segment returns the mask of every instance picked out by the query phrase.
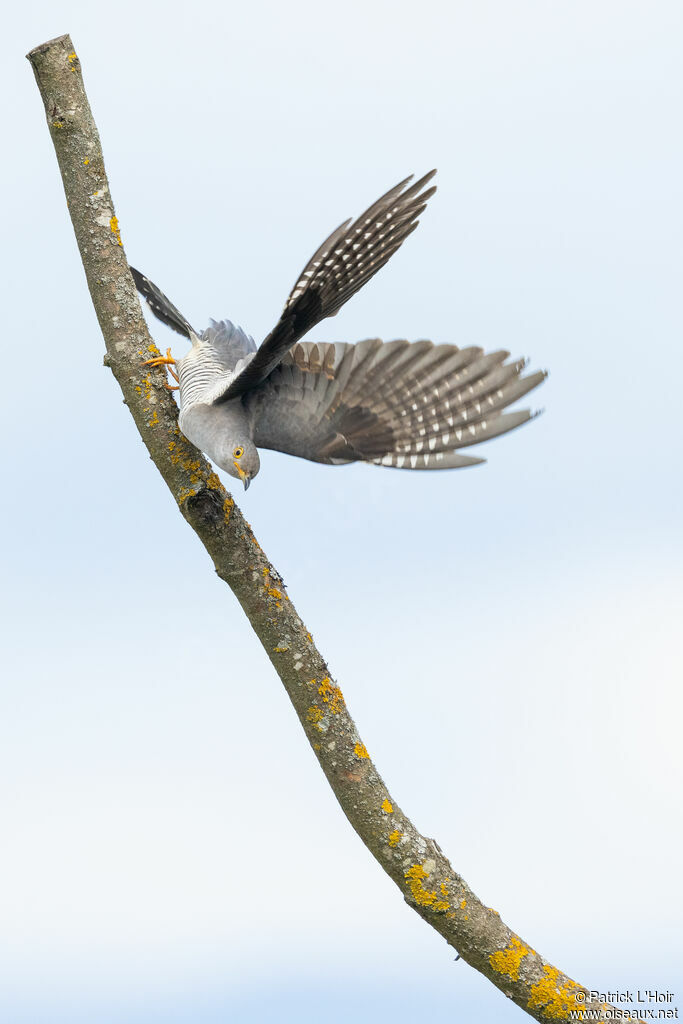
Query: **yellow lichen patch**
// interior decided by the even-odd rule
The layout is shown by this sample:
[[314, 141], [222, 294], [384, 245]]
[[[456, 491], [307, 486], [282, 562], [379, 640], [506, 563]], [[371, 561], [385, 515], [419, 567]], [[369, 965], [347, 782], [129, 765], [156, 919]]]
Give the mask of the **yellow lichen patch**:
[[465, 909], [467, 902], [464, 898], [462, 901], [461, 899], [460, 907], [461, 909]]
[[448, 901], [440, 898], [435, 890], [430, 890], [425, 887], [424, 882], [429, 876], [422, 865], [418, 864], [414, 864], [404, 873], [406, 878], [408, 886], [415, 901], [418, 905], [431, 907], [435, 910], [440, 911], [445, 911], [449, 909], [450, 905]]
[[[268, 595], [275, 600], [275, 606], [277, 609], [281, 609], [282, 592], [277, 587], [269, 586], [268, 580], [266, 580], [264, 587]], [[265, 570], [266, 574], [269, 570]]]
[[321, 681], [318, 691], [324, 702], [328, 704], [330, 712], [334, 715], [338, 714], [345, 704], [344, 698], [341, 689], [332, 683], [328, 676]]
[[154, 357], [160, 357], [162, 354], [155, 343], [153, 342], [147, 347], [147, 351]]
[[158, 414], [157, 410], [154, 410], [153, 414], [149, 422], [149, 426], [152, 427], [158, 425], [159, 421]]
[[[570, 979], [566, 979], [559, 985], [558, 981], [564, 977], [558, 969], [545, 964], [543, 978], [531, 988], [530, 996], [527, 1005], [528, 1009], [539, 1009], [543, 1017], [552, 1020], [582, 1020], [585, 1014], [584, 1005], [586, 994], [586, 990]], [[577, 998], [580, 992], [581, 998]]]
[[283, 653], [288, 651], [289, 650], [289, 646], [277, 646], [273, 649], [275, 653]]
[[227, 496], [223, 503], [224, 523], [226, 524], [229, 522], [233, 507], [234, 507], [234, 500]]
[[307, 719], [310, 723], [319, 727], [319, 724], [323, 717], [323, 710], [313, 704], [307, 711], [306, 715]]
[[115, 237], [119, 246], [122, 246], [122, 243], [120, 231], [118, 224], [118, 220], [116, 216], [113, 216], [110, 220], [110, 228], [112, 233]]
[[320, 751], [321, 747], [321, 743], [319, 742], [317, 742], [313, 744], [313, 749], [316, 751]]
[[200, 460], [196, 459], [187, 459], [181, 463], [183, 469], [190, 473], [190, 482], [194, 484], [198, 483], [202, 478], [202, 468]]
[[440, 888], [441, 893], [444, 898], [448, 898], [449, 895], [447, 887], [445, 883], [441, 883]]
[[181, 504], [185, 502], [188, 498], [196, 496], [196, 490], [183, 487], [180, 492], [178, 499], [178, 503]]
[[388, 837], [388, 845], [393, 848], [397, 846], [401, 839], [403, 834], [397, 829], [393, 830]]
[[354, 752], [356, 756], [360, 758], [369, 759], [369, 754], [366, 747], [363, 743], [359, 741], [355, 744], [354, 748]]
[[385, 798], [381, 806], [382, 812], [389, 814], [393, 813], [393, 806], [388, 799]]
[[78, 64], [78, 59], [76, 53], [72, 51], [68, 56], [67, 59], [69, 63], [70, 69], [71, 72], [75, 72], [77, 68]]
[[89, 158], [85, 158], [83, 162], [85, 166], [88, 166], [90, 162]]
[[191, 474], [195, 478], [191, 482], [198, 482], [202, 475], [202, 468], [201, 461], [193, 456], [186, 447], [179, 443], [170, 441], [167, 446], [171, 456], [171, 460], [174, 465], [180, 464], [182, 468]]
[[531, 950], [516, 937], [513, 937], [507, 947], [494, 953], [489, 956], [489, 960], [493, 969], [498, 973], [507, 975], [512, 981], [517, 981], [519, 977], [519, 969], [523, 958], [531, 953]]
[[306, 638], [309, 643], [313, 643], [313, 639], [311, 634], [310, 633], [306, 633]]
[[214, 471], [208, 475], [206, 483], [208, 488], [214, 490], [222, 490], [222, 485], [220, 480], [218, 476]]

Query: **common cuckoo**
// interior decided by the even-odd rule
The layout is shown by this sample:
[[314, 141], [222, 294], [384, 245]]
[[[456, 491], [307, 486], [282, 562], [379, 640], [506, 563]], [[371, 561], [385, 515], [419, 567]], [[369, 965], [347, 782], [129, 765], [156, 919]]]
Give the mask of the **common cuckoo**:
[[436, 172], [432, 171], [411, 186], [412, 175], [391, 189], [355, 221], [347, 220], [324, 241], [306, 265], [289, 296], [278, 323], [257, 349], [253, 339], [227, 320], [213, 322], [200, 334], [150, 280], [131, 267], [137, 287], [158, 319], [191, 341], [191, 351], [176, 361], [170, 353], [147, 362], [168, 367], [179, 384], [179, 426], [185, 436], [231, 476], [241, 479], [246, 489], [260, 468], [258, 448], [272, 449], [321, 463], [336, 465], [359, 461], [406, 469], [449, 469], [473, 465], [486, 460], [461, 454], [459, 450], [505, 433], [533, 417], [529, 409], [505, 413], [504, 409], [541, 383], [546, 374], [540, 371], [524, 376], [525, 361], [508, 362], [507, 350], [485, 354], [481, 348], [398, 340], [384, 343], [377, 338], [356, 343], [315, 343], [299, 341], [316, 324], [331, 316], [385, 264], [414, 229], [435, 187], [424, 188]]

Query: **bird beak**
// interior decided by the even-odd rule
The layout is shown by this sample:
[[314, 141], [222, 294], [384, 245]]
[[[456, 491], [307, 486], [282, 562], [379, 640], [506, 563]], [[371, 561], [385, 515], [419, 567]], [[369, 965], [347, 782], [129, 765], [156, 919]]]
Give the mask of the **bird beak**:
[[243, 483], [245, 491], [250, 487], [251, 478], [240, 466], [237, 461], [233, 461], [234, 466], [237, 470], [239, 476]]

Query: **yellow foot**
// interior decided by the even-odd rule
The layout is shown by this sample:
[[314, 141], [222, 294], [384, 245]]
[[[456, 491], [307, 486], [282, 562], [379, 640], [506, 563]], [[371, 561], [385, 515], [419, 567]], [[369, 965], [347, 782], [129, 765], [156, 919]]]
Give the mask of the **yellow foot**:
[[[169, 346], [165, 356], [159, 356], [143, 362], [143, 365], [158, 366], [165, 366], [177, 383], [179, 383], [179, 376], [173, 368], [176, 363], [175, 359], [171, 356], [171, 350]], [[172, 386], [165, 382], [165, 385], [168, 390], [179, 390], [177, 386]]]
[[144, 361], [143, 365], [159, 366], [164, 365], [175, 365], [176, 361], [171, 355], [171, 350], [169, 346], [166, 353], [166, 356], [160, 356]]

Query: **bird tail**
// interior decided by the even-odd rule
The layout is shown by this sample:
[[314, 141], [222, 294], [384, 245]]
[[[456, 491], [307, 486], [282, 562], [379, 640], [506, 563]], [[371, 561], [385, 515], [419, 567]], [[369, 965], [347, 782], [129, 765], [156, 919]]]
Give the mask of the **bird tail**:
[[186, 319], [175, 306], [159, 288], [138, 270], [131, 266], [130, 270], [138, 292], [143, 296], [153, 314], [162, 322], [175, 331], [191, 340], [192, 336], [197, 334]]

